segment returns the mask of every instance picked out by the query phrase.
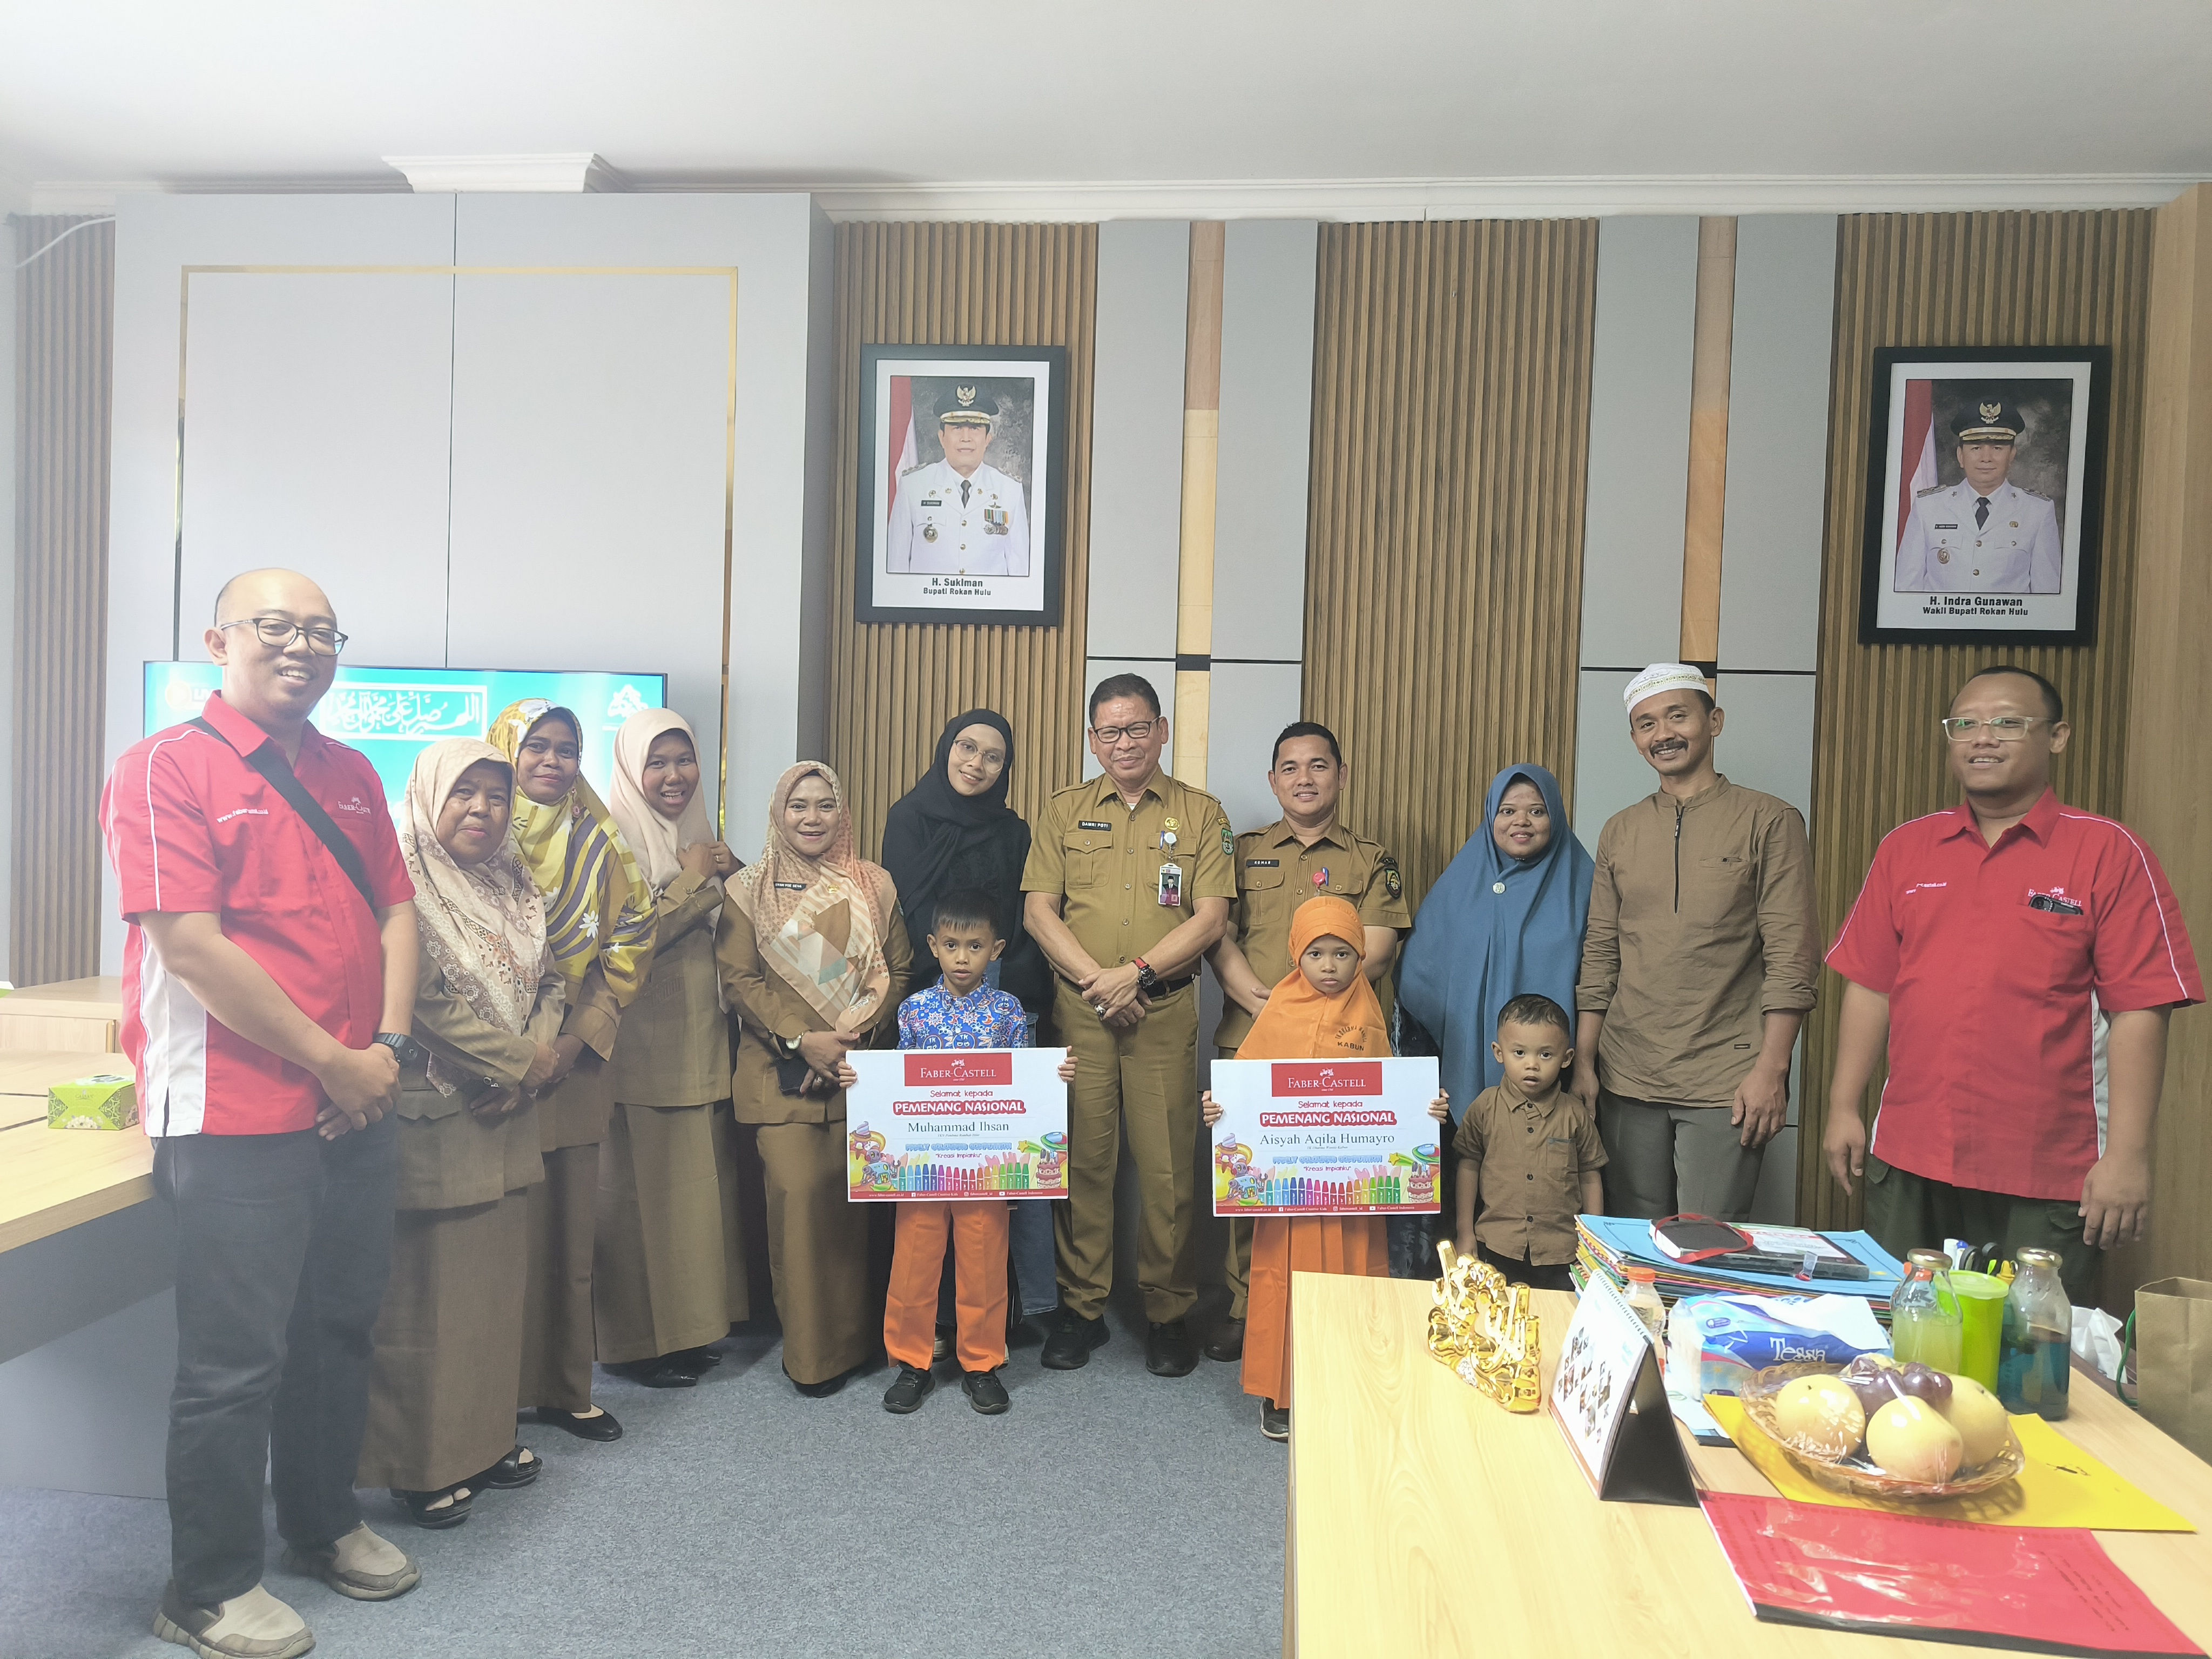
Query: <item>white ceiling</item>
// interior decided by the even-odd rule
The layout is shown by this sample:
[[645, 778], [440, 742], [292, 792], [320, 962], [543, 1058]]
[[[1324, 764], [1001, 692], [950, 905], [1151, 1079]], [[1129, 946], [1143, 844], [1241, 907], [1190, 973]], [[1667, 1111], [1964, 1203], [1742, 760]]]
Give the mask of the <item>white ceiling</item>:
[[530, 0], [0, 0], [0, 174], [14, 181], [262, 181], [403, 187], [380, 156], [596, 151], [636, 184], [826, 185], [848, 209], [1051, 201], [1109, 212], [1185, 206], [1237, 211], [1527, 199], [1832, 204], [1881, 179], [1896, 205], [2162, 198], [2180, 179], [2212, 175], [2212, 9], [2202, 0], [956, 0], [943, 3]]

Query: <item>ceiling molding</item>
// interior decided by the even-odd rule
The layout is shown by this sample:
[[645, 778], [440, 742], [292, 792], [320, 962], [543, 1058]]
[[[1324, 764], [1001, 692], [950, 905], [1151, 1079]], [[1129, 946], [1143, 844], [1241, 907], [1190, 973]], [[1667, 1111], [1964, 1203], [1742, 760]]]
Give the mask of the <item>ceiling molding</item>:
[[415, 192], [580, 193], [618, 191], [625, 187], [622, 176], [594, 153], [568, 153], [540, 155], [464, 156], [386, 156], [384, 162], [404, 174]]
[[[2160, 205], [2197, 180], [2191, 174], [2114, 175], [1726, 175], [1113, 182], [925, 184], [802, 183], [834, 219], [1007, 220], [1088, 221], [1121, 218], [1307, 218], [1328, 221], [1577, 217], [1626, 215], [1703, 215], [2105, 209]], [[649, 176], [632, 177], [633, 190], [662, 189]]]

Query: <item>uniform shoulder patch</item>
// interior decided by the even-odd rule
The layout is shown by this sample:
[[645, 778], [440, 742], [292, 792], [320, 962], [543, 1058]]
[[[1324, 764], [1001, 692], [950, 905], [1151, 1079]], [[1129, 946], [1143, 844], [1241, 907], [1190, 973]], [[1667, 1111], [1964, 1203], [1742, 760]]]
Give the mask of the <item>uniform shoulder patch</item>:
[[1948, 487], [1939, 484], [1919, 490], [1916, 493], [1916, 498], [1921, 498], [1941, 492]]
[[906, 468], [902, 471], [899, 476], [902, 477], [909, 476], [922, 470], [929, 463], [918, 463], [915, 465]]
[[1221, 841], [1224, 856], [1233, 860], [1236, 855], [1236, 839], [1233, 830], [1224, 818], [1221, 827]]
[[2048, 502], [2052, 500], [2051, 496], [2016, 486], [2021, 494], [2034, 500]]
[[1381, 854], [1378, 863], [1386, 892], [1394, 899], [1402, 896], [1402, 878], [1395, 856], [1387, 852]]

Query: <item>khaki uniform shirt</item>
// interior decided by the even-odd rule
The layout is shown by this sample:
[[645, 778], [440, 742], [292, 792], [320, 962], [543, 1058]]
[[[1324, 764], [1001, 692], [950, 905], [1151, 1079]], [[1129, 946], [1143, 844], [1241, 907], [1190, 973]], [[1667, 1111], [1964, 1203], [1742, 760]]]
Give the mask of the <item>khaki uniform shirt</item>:
[[1532, 1102], [1509, 1081], [1482, 1091], [1465, 1113], [1453, 1143], [1454, 1152], [1479, 1165], [1477, 1243], [1498, 1255], [1536, 1267], [1569, 1264], [1577, 1254], [1576, 1217], [1581, 1212], [1580, 1176], [1608, 1162], [1598, 1130], [1580, 1099], [1555, 1084], [1548, 1100]]
[[[1054, 793], [1036, 825], [1022, 884], [1024, 891], [1064, 895], [1063, 918], [1078, 941], [1102, 967], [1124, 965], [1145, 955], [1193, 915], [1199, 898], [1235, 899], [1237, 889], [1231, 865], [1235, 841], [1225, 811], [1214, 797], [1157, 771], [1133, 811], [1106, 775]], [[1170, 860], [1182, 867], [1180, 903], [1171, 907], [1158, 902], [1159, 871]], [[1164, 849], [1162, 836], [1172, 833], [1174, 846]]]
[[1728, 1105], [1759, 1054], [1765, 1013], [1811, 1010], [1820, 957], [1807, 829], [1797, 810], [1775, 797], [1733, 785], [1722, 776], [1711, 788], [1681, 801], [1658, 792], [1608, 819], [1599, 839], [1592, 895], [1576, 997], [1581, 1011], [1605, 1013], [1597, 1059], [1601, 1087], [1621, 1097], [1675, 1105]]
[[[1293, 915], [1300, 904], [1320, 895], [1340, 897], [1353, 905], [1364, 926], [1404, 932], [1413, 921], [1395, 860], [1382, 846], [1336, 823], [1310, 847], [1303, 845], [1285, 818], [1262, 830], [1247, 832], [1236, 839], [1235, 865], [1238, 892], [1231, 914], [1234, 939], [1261, 982], [1273, 988], [1292, 971], [1288, 945]], [[1215, 1040], [1218, 1048], [1232, 1052], [1249, 1033], [1255, 1018], [1234, 1001], [1226, 1000]], [[1388, 1030], [1394, 1002], [1392, 974], [1387, 972], [1374, 984]]]
[[[734, 899], [724, 903], [716, 934], [715, 957], [730, 1012], [740, 1024], [730, 1093], [737, 1121], [764, 1125], [842, 1122], [847, 1115], [845, 1093], [785, 1095], [779, 1087], [775, 1064], [781, 1054], [775, 1038], [795, 1039], [807, 1033], [834, 1029], [760, 954], [753, 923]], [[890, 876], [878, 872], [878, 902], [885, 920], [882, 944], [889, 971], [889, 984], [860, 1046], [872, 1048], [896, 1047], [896, 1011], [910, 984], [913, 954]]]
[[563, 983], [556, 972], [546, 975], [522, 1034], [513, 1034], [486, 1024], [449, 985], [427, 950], [420, 953], [412, 1033], [440, 1061], [441, 1072], [464, 1079], [450, 1096], [435, 1088], [421, 1066], [403, 1070], [396, 1109], [398, 1168], [396, 1207], [402, 1210], [447, 1210], [493, 1202], [544, 1179], [537, 1107], [526, 1103], [500, 1119], [481, 1120], [467, 1110], [468, 1103], [484, 1091], [519, 1085], [541, 1043], [551, 1043], [562, 1028]]
[[685, 872], [673, 878], [657, 902], [656, 950], [647, 978], [622, 1018], [611, 1062], [614, 1099], [625, 1104], [671, 1108], [708, 1104], [729, 1097], [732, 1072], [728, 1022], [720, 1001], [712, 913], [725, 902], [720, 881]]

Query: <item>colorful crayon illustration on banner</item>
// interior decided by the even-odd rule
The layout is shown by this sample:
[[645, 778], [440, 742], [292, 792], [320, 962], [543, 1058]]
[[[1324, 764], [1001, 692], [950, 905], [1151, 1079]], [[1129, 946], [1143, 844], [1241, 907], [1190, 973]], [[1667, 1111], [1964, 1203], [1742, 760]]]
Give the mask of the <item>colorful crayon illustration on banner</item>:
[[860, 1080], [848, 1094], [848, 1199], [854, 1202], [1051, 1199], [1067, 1195], [1066, 1087], [1057, 1074], [1065, 1050], [856, 1052], [850, 1057]]
[[1436, 1095], [1436, 1061], [1415, 1058], [1341, 1062], [1216, 1061], [1211, 1087], [1224, 1112], [1212, 1146], [1214, 1213], [1225, 1216], [1435, 1212], [1438, 1208], [1441, 1150], [1427, 1103]]

